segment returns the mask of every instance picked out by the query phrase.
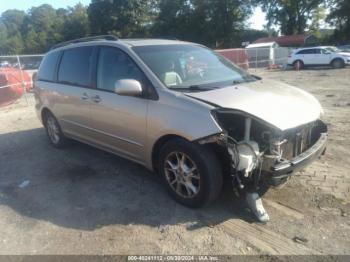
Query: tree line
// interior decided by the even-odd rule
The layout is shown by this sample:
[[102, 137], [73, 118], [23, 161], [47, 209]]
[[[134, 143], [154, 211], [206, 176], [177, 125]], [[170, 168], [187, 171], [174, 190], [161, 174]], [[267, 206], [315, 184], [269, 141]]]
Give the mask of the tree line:
[[[43, 53], [56, 43], [86, 36], [104, 34], [113, 34], [121, 38], [135, 38], [154, 37], [173, 38], [201, 43], [214, 48], [221, 48], [240, 47], [243, 41], [254, 41], [256, 38], [276, 34], [276, 26], [283, 35], [297, 34], [307, 32], [318, 33], [321, 23], [326, 22], [332, 25], [335, 29], [328, 41], [340, 43], [350, 42], [350, 1], [346, 0], [209, 0], [92, 0], [88, 6], [78, 4], [73, 7], [54, 9], [51, 5], [45, 4], [37, 7], [33, 7], [26, 12], [14, 9], [3, 12], [0, 18], [0, 54], [25, 54]], [[249, 29], [248, 20], [256, 6], [260, 6], [266, 12], [268, 22], [262, 31]]]

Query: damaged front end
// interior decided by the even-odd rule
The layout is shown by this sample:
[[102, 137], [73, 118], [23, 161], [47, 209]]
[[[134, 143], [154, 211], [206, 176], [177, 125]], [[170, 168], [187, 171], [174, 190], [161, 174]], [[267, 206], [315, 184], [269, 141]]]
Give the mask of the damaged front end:
[[212, 112], [216, 120], [224, 131], [224, 133], [198, 141], [202, 144], [209, 143], [216, 143], [222, 148], [222, 152], [227, 152], [223, 159], [229, 159], [226, 163], [236, 192], [241, 193], [246, 193], [248, 203], [252, 210], [261, 221], [267, 221], [268, 217], [261, 204], [260, 196], [271, 186], [278, 186], [286, 182], [289, 177], [303, 168], [319, 157], [325, 152], [327, 137], [327, 126], [320, 120], [318, 120], [289, 129], [283, 131], [253, 116], [249, 115], [244, 112], [227, 109], [218, 109]]

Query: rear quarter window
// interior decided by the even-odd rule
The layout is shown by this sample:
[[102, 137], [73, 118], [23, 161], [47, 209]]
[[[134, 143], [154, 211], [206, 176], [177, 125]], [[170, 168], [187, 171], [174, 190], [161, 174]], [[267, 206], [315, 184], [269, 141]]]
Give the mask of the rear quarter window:
[[47, 81], [53, 81], [55, 80], [55, 76], [54, 75], [58, 60], [61, 53], [62, 52], [53, 52], [46, 55], [41, 64], [40, 67], [37, 77], [38, 80]]
[[85, 87], [91, 87], [91, 68], [93, 56], [93, 47], [87, 46], [89, 47], [79, 47], [71, 49], [65, 50], [62, 57], [58, 73], [58, 80], [60, 83], [80, 86]]

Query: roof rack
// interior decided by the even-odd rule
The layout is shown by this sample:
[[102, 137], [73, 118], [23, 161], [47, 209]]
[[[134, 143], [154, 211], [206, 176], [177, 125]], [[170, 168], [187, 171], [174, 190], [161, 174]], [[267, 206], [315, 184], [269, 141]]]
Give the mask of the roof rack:
[[94, 36], [82, 38], [72, 40], [60, 43], [53, 46], [50, 50], [53, 50], [67, 45], [72, 44], [86, 42], [97, 40], [104, 40], [117, 41], [119, 40], [118, 37], [117, 37], [113, 35], [101, 35], [97, 36]]

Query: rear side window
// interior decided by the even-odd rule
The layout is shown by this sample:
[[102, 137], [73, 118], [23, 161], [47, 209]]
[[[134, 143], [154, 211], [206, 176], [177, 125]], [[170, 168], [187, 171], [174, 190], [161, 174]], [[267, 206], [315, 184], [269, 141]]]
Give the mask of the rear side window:
[[42, 62], [40, 66], [40, 69], [38, 73], [37, 78], [38, 80], [47, 81], [54, 81], [55, 77], [55, 75], [54, 77], [56, 67], [58, 60], [59, 57], [61, 53], [59, 52], [54, 52], [46, 55]]
[[87, 87], [91, 87], [91, 67], [93, 56], [93, 47], [78, 47], [80, 48], [69, 49], [64, 51], [61, 61], [58, 74], [58, 80], [60, 83], [80, 86]]
[[302, 50], [297, 53], [298, 55], [305, 54], [315, 54], [315, 49], [305, 49], [307, 50]]

